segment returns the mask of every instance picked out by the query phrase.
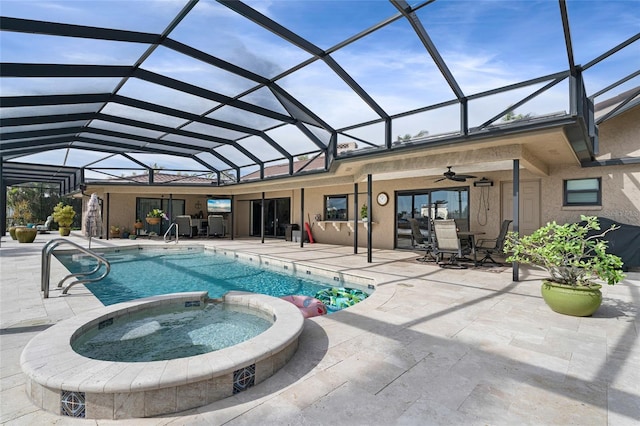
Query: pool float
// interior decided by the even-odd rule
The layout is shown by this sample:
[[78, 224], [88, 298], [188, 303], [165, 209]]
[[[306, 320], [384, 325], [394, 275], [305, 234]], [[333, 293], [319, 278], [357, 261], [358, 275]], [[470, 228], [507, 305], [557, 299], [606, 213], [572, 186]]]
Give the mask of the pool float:
[[299, 309], [302, 314], [304, 318], [308, 318], [316, 316], [323, 315], [327, 314], [327, 308], [323, 302], [315, 298], [309, 296], [303, 295], [290, 295], [288, 296], [281, 297], [281, 299], [285, 300], [295, 305]]
[[328, 289], [322, 290], [316, 293], [315, 298], [324, 303], [328, 309], [333, 311], [343, 309], [352, 306], [368, 297], [368, 294], [361, 290], [351, 288], [333, 287]]

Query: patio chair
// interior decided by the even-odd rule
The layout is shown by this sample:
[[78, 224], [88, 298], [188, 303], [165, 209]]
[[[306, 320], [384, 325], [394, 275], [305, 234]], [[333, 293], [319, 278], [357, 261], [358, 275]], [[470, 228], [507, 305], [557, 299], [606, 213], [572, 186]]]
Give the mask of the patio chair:
[[191, 216], [187, 215], [179, 215], [175, 217], [175, 222], [177, 225], [177, 236], [186, 236], [193, 237], [193, 225], [191, 221]]
[[50, 230], [51, 223], [53, 222], [53, 216], [49, 215], [43, 225], [36, 225], [36, 230], [41, 234], [47, 234]]
[[[445, 267], [453, 267], [463, 269], [467, 267], [459, 263], [459, 259], [465, 255], [471, 253], [470, 247], [463, 247], [457, 232], [455, 220], [451, 219], [447, 220], [434, 220], [434, 229], [437, 242], [437, 250], [436, 252], [439, 258], [438, 266]], [[450, 254], [448, 262], [444, 262], [444, 255]]]
[[428, 237], [424, 238], [418, 222], [415, 218], [408, 219], [411, 229], [412, 237], [414, 242], [413, 246], [417, 249], [421, 249], [425, 250], [424, 256], [415, 260], [425, 262], [434, 262], [438, 260], [435, 254], [436, 250], [436, 246], [433, 237], [433, 225], [431, 225], [431, 230]]
[[502, 253], [504, 245], [505, 238], [512, 220], [503, 220], [500, 231], [497, 237], [492, 239], [478, 239], [476, 246], [476, 250], [479, 252], [484, 253], [484, 257], [479, 261], [479, 265], [482, 265], [486, 262], [491, 262], [495, 265], [500, 265], [500, 263], [495, 261], [492, 256], [494, 254]]
[[207, 236], [214, 236], [219, 237], [224, 236], [224, 219], [222, 215], [208, 215], [208, 227]]

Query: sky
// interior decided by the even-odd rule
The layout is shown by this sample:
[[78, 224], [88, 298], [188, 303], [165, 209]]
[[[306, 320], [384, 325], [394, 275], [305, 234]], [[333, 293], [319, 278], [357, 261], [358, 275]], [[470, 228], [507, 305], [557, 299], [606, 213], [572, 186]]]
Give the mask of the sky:
[[[387, 114], [392, 115], [455, 99], [454, 93], [406, 18], [392, 19], [399, 12], [388, 0], [247, 0], [246, 4], [328, 53]], [[568, 61], [557, 0], [529, 1], [484, 0], [478, 1], [438, 0], [419, 9], [417, 15], [465, 97], [568, 69]], [[283, 78], [281, 72], [310, 60], [313, 55], [248, 20], [215, 1], [200, 1], [169, 37], [273, 80], [335, 130], [380, 118], [325, 62], [316, 60]], [[6, 16], [154, 33], [162, 32], [187, 2], [181, 0], [93, 1], [79, 0], [1, 0], [0, 15]], [[140, 58], [148, 46], [138, 44], [11, 33], [0, 32], [0, 59], [5, 62], [130, 65]], [[567, 4], [575, 63], [583, 65], [640, 32], [640, 0], [614, 1], [569, 0]], [[212, 90], [286, 115], [286, 110], [266, 87], [254, 91], [256, 83], [160, 46], [142, 63], [142, 68]], [[127, 81], [120, 94], [198, 114], [211, 111], [210, 117], [267, 130], [277, 124], [276, 120], [217, 105], [214, 101], [168, 89], [135, 78]], [[0, 84], [2, 95], [111, 92], [121, 79], [39, 79], [3, 78]], [[640, 69], [640, 40], [584, 72], [587, 94], [592, 94]], [[453, 106], [393, 120], [393, 136], [414, 135], [423, 129], [434, 135], [458, 130], [459, 107]], [[540, 84], [469, 102], [471, 126], [477, 126], [544, 85]], [[521, 107], [516, 113], [544, 115], [568, 110], [568, 84], [564, 81]], [[317, 147], [292, 125], [268, 130], [269, 136], [295, 155], [317, 151]], [[242, 138], [241, 145], [264, 160], [278, 160], [282, 155], [259, 138], [219, 127], [216, 134], [229, 139]], [[100, 159], [102, 155], [82, 150], [59, 150], [30, 158], [35, 162], [65, 162], [76, 167]], [[171, 126], [180, 124], [180, 120], [110, 103], [104, 112], [139, 119], [151, 119]], [[352, 136], [379, 146], [384, 141], [384, 126], [374, 124], [341, 134], [339, 141], [348, 141]], [[161, 164], [167, 169], [202, 168], [195, 161], [137, 153], [134, 157], [148, 164]], [[233, 148], [221, 147], [220, 152], [248, 173], [253, 170], [250, 158]], [[162, 132], [137, 130], [108, 123], [93, 123], [97, 127], [135, 132], [142, 136], [159, 137]], [[343, 41], [389, 19], [391, 23], [343, 47]], [[600, 97], [604, 99], [640, 85], [639, 76]], [[97, 164], [123, 168], [123, 159], [116, 155]], [[200, 157], [223, 169], [226, 165], [210, 154]], [[311, 128], [322, 141], [329, 140], [327, 131]], [[202, 125], [192, 124], [185, 128], [197, 132], [206, 132]], [[0, 114], [7, 118], [16, 112], [1, 108]], [[423, 2], [409, 1], [413, 7]], [[169, 137], [179, 143], [182, 137]]]

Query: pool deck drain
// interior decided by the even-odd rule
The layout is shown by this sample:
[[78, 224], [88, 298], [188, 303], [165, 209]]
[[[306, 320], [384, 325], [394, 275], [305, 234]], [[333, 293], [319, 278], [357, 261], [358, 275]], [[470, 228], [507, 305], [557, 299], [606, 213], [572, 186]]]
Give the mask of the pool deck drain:
[[[339, 273], [361, 274], [375, 279], [379, 287], [370, 299], [333, 315], [306, 320], [297, 351], [289, 363], [270, 378], [233, 396], [196, 409], [166, 416], [145, 419], [119, 420], [118, 424], [144, 425], [225, 424], [303, 424], [322, 425], [357, 424], [377, 425], [412, 424], [541, 424], [630, 425], [640, 423], [640, 318], [640, 274], [631, 272], [622, 284], [604, 287], [604, 304], [592, 318], [574, 318], [553, 313], [544, 305], [539, 292], [541, 272], [521, 267], [522, 281], [513, 284], [510, 270], [496, 274], [477, 270], [446, 270], [414, 261], [420, 254], [388, 250], [374, 250], [372, 263], [366, 263], [366, 250], [354, 256], [352, 247], [307, 244], [301, 249], [294, 241], [224, 240], [184, 240], [185, 244], [201, 243], [216, 248], [295, 261], [299, 265], [331, 269]], [[39, 289], [41, 247], [46, 240], [57, 235], [38, 235], [34, 244], [20, 244], [3, 236], [0, 246], [0, 305], [1, 395], [0, 422], [7, 425], [36, 424], [96, 425], [93, 419], [66, 419], [37, 408], [26, 396], [26, 377], [19, 367], [20, 352], [31, 338], [51, 325], [102, 305], [79, 285], [67, 296], [42, 299]], [[92, 240], [92, 247], [128, 245], [128, 240]], [[55, 265], [52, 282], [67, 273]], [[88, 240], [72, 233], [73, 240], [87, 245]], [[134, 241], [138, 244], [158, 244], [162, 242]]]

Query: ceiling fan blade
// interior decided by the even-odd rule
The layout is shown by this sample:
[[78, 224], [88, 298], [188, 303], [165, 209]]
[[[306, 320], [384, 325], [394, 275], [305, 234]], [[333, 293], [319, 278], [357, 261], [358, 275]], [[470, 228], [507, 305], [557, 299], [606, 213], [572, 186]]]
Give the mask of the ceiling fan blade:
[[457, 175], [452, 177], [449, 179], [458, 182], [465, 182], [467, 178], [463, 177], [465, 175]]
[[433, 182], [439, 182], [446, 179], [446, 178], [443, 177], [443, 178], [438, 179]]
[[456, 174], [456, 178], [457, 177], [465, 179], [472, 179], [477, 177], [472, 175]]

